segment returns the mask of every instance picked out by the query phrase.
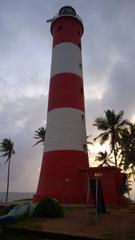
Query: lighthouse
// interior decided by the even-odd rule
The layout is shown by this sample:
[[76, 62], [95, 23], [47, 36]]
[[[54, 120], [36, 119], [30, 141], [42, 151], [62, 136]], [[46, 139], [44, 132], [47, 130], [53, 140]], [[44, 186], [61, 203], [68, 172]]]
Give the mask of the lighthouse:
[[43, 157], [38, 185], [36, 193], [34, 196], [34, 202], [38, 202], [48, 196], [56, 199], [63, 203], [81, 203], [85, 202], [87, 188], [86, 184], [82, 184], [81, 175], [80, 173], [81, 169], [89, 169], [88, 159], [86, 135], [85, 110], [84, 97], [83, 75], [82, 68], [82, 57], [81, 40], [84, 30], [83, 24], [81, 19], [76, 12], [71, 6], [63, 6], [51, 21], [51, 25], [50, 29], [53, 39], [52, 57], [51, 66], [50, 82], [48, 102], [46, 132]]

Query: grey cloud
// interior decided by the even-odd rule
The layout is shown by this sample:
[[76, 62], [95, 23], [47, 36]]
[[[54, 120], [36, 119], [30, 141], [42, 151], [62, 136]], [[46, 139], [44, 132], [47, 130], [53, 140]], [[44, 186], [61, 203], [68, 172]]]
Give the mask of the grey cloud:
[[[14, 142], [14, 146], [16, 153], [11, 160], [12, 161], [11, 168], [11, 191], [20, 191], [19, 188], [25, 191], [30, 191], [30, 179], [32, 178], [31, 186], [32, 190], [31, 191], [34, 191], [36, 187], [39, 171], [38, 173], [38, 169], [41, 163], [42, 155], [42, 151], [43, 151], [42, 147], [33, 148], [32, 146], [34, 142], [33, 136], [35, 131], [38, 127], [43, 126], [46, 118], [46, 113], [47, 109], [46, 108], [47, 104], [45, 96], [42, 96], [38, 98], [26, 98], [18, 99], [18, 102], [10, 102], [6, 103], [4, 107], [4, 111], [1, 112], [0, 117], [1, 121], [0, 128], [0, 139], [6, 137], [10, 137]], [[0, 177], [1, 181], [0, 184], [2, 190], [5, 185], [7, 169], [5, 165], [5, 167], [0, 168]], [[16, 128], [16, 123], [20, 121], [20, 122], [24, 120], [26, 117], [26, 122], [24, 122], [24, 125], [21, 125]], [[0, 163], [4, 163], [4, 158]], [[18, 189], [18, 185], [20, 186]], [[26, 183], [29, 182], [29, 184]]]

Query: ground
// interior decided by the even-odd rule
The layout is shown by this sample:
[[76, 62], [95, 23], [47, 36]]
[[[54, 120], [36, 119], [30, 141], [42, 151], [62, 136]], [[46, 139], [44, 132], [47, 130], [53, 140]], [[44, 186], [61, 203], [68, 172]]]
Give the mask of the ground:
[[[108, 208], [107, 213], [102, 215], [98, 217], [97, 221], [96, 223], [96, 218], [95, 209], [91, 208], [90, 207], [89, 211], [85, 208], [68, 208], [66, 210], [65, 217], [57, 219], [29, 219], [22, 221], [17, 224], [12, 226], [12, 228], [27, 229], [35, 230], [43, 232], [47, 232], [60, 233], [69, 234], [73, 235], [97, 238], [102, 239], [107, 239], [111, 240], [112, 239], [117, 240], [121, 239], [122, 240], [135, 239], [135, 230], [134, 226], [135, 220], [135, 212], [128, 208]], [[30, 238], [36, 240], [39, 238]], [[21, 239], [20, 237], [16, 239]], [[4, 238], [7, 239], [9, 238]]]

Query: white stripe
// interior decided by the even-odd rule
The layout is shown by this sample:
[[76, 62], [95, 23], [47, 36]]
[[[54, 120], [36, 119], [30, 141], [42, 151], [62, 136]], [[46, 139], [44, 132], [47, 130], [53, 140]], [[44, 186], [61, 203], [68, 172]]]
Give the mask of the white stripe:
[[61, 43], [57, 45], [53, 48], [52, 56], [51, 73], [51, 77], [57, 74], [58, 74], [66, 72], [73, 73], [79, 75], [82, 79], [82, 62], [81, 49], [75, 44], [65, 42], [67, 43]]
[[79, 110], [71, 108], [59, 108], [48, 112], [46, 131], [46, 136], [44, 152], [50, 151], [61, 150], [77, 150], [84, 151], [84, 144], [86, 144], [86, 135], [85, 118], [82, 118], [82, 114], [84, 117], [84, 113]]

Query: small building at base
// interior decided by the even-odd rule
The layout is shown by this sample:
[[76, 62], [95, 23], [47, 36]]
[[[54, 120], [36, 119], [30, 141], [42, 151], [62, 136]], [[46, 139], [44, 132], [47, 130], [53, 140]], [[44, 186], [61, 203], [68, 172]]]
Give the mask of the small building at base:
[[[122, 173], [120, 168], [114, 167], [91, 167], [87, 169], [80, 169], [80, 177], [83, 187], [81, 188], [85, 189], [86, 199], [86, 203], [91, 205], [95, 204], [96, 198], [96, 180], [97, 178], [100, 182], [100, 186], [101, 186], [105, 205], [110, 206], [126, 206], [128, 201], [127, 200], [124, 195], [124, 191], [126, 183], [127, 178], [125, 173]], [[86, 184], [87, 186], [87, 191], [86, 188]]]
[[127, 178], [125, 173], [122, 173], [120, 168], [114, 167], [90, 167], [88, 168], [78, 169], [78, 178], [74, 183], [73, 179], [66, 178], [61, 181], [55, 182], [54, 181], [53, 187], [55, 190], [52, 194], [48, 192], [48, 194], [39, 196], [39, 198], [35, 197], [33, 199], [34, 202], [38, 202], [45, 198], [46, 197], [51, 197], [57, 199], [60, 203], [65, 204], [86, 204], [92, 206], [96, 205], [96, 194], [97, 188], [96, 184], [98, 178], [98, 183], [100, 183], [100, 187], [102, 192], [102, 197], [105, 204], [107, 206], [117, 207], [122, 206], [127, 206], [128, 202], [126, 197], [124, 195], [124, 190], [126, 183]]

